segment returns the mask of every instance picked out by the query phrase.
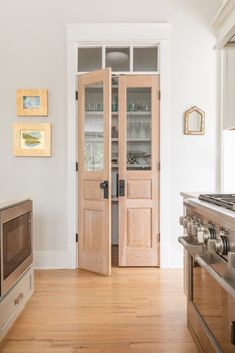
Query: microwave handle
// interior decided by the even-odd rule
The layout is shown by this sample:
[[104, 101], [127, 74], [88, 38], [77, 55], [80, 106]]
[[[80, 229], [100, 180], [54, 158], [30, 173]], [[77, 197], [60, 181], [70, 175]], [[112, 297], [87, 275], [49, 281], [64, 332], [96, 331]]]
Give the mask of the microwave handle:
[[185, 249], [186, 251], [190, 253], [190, 255], [194, 256], [200, 254], [203, 250], [203, 245], [201, 244], [194, 244], [190, 243], [190, 240], [188, 236], [182, 236], [178, 238], [179, 243], [181, 243]]
[[201, 256], [197, 256], [196, 255], [195, 260], [204, 270], [208, 272], [211, 276], [226, 292], [234, 298], [235, 298], [235, 288], [232, 287], [225, 279], [218, 275], [216, 271], [214, 271], [212, 267], [209, 265], [207, 263]]
[[231, 324], [231, 342], [234, 346], [235, 344], [235, 321], [232, 321]]

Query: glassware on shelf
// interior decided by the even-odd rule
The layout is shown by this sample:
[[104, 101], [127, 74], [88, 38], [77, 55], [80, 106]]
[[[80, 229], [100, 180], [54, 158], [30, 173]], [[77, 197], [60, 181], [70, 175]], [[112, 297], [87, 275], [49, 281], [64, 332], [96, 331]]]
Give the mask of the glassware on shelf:
[[143, 127], [142, 122], [138, 121], [137, 121], [134, 122], [135, 136], [136, 138], [140, 138], [141, 137], [142, 125]]
[[112, 101], [112, 112], [117, 112], [118, 110], [118, 97], [117, 96], [113, 96]]
[[143, 122], [143, 129], [145, 138], [150, 138], [150, 134], [151, 126], [150, 122], [145, 122], [147, 121]]
[[103, 111], [103, 102], [101, 101], [96, 101], [95, 99], [91, 99], [86, 102], [85, 110], [88, 111]]
[[131, 121], [130, 120], [127, 124], [127, 138], [129, 138], [133, 137], [133, 129], [134, 123]]

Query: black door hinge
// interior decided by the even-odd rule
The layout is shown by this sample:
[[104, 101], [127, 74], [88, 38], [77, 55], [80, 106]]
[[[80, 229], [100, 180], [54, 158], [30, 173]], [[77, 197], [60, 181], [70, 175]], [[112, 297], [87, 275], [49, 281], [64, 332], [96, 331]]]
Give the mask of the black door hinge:
[[76, 162], [76, 167], [75, 168], [77, 173], [78, 169], [78, 162]]
[[158, 94], [158, 99], [161, 100], [161, 91], [159, 89]]
[[78, 233], [76, 233], [76, 243], [78, 243]]
[[75, 94], [75, 98], [77, 102], [78, 99], [78, 91], [76, 89]]
[[160, 242], [160, 233], [159, 232], [157, 237], [158, 239], [159, 244]]

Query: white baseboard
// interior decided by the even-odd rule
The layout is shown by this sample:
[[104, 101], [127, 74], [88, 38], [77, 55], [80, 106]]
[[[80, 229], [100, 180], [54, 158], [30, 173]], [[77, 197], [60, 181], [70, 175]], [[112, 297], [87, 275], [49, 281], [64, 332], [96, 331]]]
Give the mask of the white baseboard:
[[[180, 250], [169, 250], [168, 268], [173, 268], [171, 269], [178, 268], [183, 268], [183, 253], [182, 249], [178, 249]], [[162, 266], [161, 268], [163, 268]]]
[[68, 255], [67, 251], [35, 251], [34, 254], [34, 268], [37, 269], [67, 269], [68, 267]]

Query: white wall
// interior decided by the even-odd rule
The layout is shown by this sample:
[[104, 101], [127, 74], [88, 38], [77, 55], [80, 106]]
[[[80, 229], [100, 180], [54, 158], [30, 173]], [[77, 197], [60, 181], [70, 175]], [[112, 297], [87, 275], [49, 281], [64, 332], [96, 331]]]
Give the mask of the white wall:
[[[215, 40], [210, 25], [212, 19], [220, 5], [220, 0], [162, 0], [130, 1], [90, 0], [85, 1], [77, 0], [41, 0], [37, 2], [30, 0], [10, 0], [0, 3], [0, 157], [1, 163], [0, 192], [33, 193], [35, 216], [34, 233], [34, 243], [36, 258], [36, 265], [42, 267], [66, 267], [69, 262], [67, 258], [67, 226], [66, 187], [67, 177], [66, 172], [67, 126], [66, 105], [66, 69], [65, 22], [153, 22], [164, 21], [172, 23], [171, 54], [171, 103], [170, 156], [171, 162], [170, 187], [171, 203], [168, 216], [170, 224], [169, 266], [181, 266], [181, 249], [176, 242], [181, 230], [178, 225], [178, 217], [182, 212], [182, 201], [179, 195], [181, 190], [198, 190], [215, 191], [218, 181], [216, 177], [218, 145], [216, 132], [217, 124], [216, 53], [212, 50]], [[49, 158], [17, 158], [12, 156], [12, 123], [17, 121], [51, 121], [53, 130], [53, 156]], [[15, 113], [15, 88], [36, 88], [49, 88], [49, 118], [18, 118]], [[193, 105], [197, 105], [206, 112], [206, 136], [183, 136], [183, 112]]]

